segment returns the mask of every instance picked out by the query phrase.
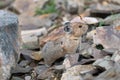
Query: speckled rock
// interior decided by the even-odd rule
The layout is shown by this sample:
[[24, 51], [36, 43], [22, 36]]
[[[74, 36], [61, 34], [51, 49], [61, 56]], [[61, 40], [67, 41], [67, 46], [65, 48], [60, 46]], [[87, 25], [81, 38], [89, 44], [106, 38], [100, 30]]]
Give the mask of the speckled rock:
[[0, 80], [8, 80], [10, 76], [10, 72], [12, 67], [14, 67], [16, 62], [18, 58], [19, 48], [19, 36], [18, 32], [19, 34], [18, 24], [18, 20], [16, 15], [12, 13], [6, 11], [0, 10]]

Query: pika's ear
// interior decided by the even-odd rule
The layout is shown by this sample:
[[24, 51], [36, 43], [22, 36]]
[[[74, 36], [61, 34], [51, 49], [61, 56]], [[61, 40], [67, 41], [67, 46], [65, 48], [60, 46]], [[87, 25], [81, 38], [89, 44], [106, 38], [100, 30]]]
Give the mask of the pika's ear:
[[70, 22], [66, 22], [65, 24], [64, 22], [64, 31], [68, 33], [71, 33], [72, 30], [71, 29]]

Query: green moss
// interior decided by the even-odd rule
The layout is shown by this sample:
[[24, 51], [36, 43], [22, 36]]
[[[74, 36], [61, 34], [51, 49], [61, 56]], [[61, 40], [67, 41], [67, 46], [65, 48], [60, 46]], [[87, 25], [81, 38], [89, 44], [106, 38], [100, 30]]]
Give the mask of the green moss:
[[104, 25], [105, 24], [104, 21], [100, 21], [98, 27], [99, 25], [99, 27]]
[[55, 2], [54, 4], [54, 0], [49, 0], [49, 2], [45, 5], [46, 6], [42, 9], [37, 8], [36, 10], [36, 14], [34, 15], [39, 15], [44, 14], [57, 12]]

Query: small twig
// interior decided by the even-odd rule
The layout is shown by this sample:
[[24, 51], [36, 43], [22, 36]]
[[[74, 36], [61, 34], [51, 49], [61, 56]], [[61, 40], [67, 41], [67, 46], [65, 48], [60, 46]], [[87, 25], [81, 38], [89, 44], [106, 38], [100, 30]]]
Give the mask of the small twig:
[[53, 30], [61, 26], [62, 25], [54, 25], [48, 29], [48, 33], [52, 32]]

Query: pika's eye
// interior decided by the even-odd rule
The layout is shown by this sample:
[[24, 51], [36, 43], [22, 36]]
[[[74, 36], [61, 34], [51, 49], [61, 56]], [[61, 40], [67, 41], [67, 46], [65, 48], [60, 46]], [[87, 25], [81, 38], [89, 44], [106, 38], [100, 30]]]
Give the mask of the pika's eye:
[[80, 26], [79, 24], [79, 28], [82, 28], [81, 24]]

